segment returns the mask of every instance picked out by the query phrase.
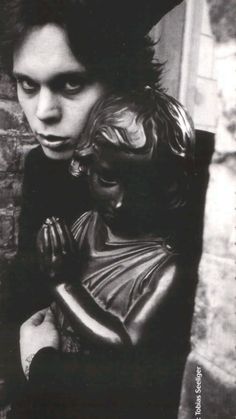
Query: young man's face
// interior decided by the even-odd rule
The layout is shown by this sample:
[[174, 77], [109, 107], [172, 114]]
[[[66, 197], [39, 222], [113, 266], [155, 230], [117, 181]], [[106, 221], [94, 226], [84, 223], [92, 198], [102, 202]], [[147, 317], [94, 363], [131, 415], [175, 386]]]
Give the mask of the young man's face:
[[103, 85], [90, 79], [83, 64], [79, 62], [70, 49], [65, 31], [59, 26], [51, 24], [40, 27], [35, 27], [30, 30], [14, 51], [13, 64], [13, 70], [17, 83], [18, 98], [31, 128], [42, 147], [47, 157], [54, 159], [69, 159], [72, 155], [89, 113], [94, 104], [104, 93], [105, 89]]
[[118, 150], [111, 146], [104, 146], [95, 148], [89, 176], [90, 188], [94, 201], [95, 206], [99, 213], [110, 227], [120, 232], [129, 232], [134, 233], [144, 231], [146, 227], [156, 214], [157, 205], [156, 180], [156, 173], [154, 164], [151, 160], [149, 155], [139, 155]]

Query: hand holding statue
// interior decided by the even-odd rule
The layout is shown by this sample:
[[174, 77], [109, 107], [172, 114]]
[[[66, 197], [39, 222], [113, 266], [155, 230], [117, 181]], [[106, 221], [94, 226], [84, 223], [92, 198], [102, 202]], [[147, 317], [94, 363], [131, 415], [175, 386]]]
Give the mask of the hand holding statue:
[[21, 362], [24, 373], [27, 379], [28, 378], [30, 365], [35, 354], [41, 349], [47, 347], [51, 347], [55, 349], [59, 349], [59, 334], [56, 328], [54, 316], [50, 308], [46, 308], [37, 312], [33, 315], [26, 321], [22, 325], [20, 329], [20, 346]]
[[[65, 223], [57, 218], [53, 217], [47, 219], [39, 232], [37, 239], [37, 245], [40, 261], [40, 266], [42, 270], [51, 280], [51, 285], [56, 285], [64, 281], [72, 281], [75, 270], [76, 260], [75, 256], [76, 252], [75, 243], [72, 235]], [[21, 326], [20, 333], [20, 342], [21, 364], [26, 378], [28, 378], [30, 366], [34, 355], [40, 350], [47, 347], [51, 347], [55, 349], [59, 349], [60, 340], [58, 331], [56, 327], [54, 316], [51, 309], [44, 309], [39, 311], [32, 316]]]

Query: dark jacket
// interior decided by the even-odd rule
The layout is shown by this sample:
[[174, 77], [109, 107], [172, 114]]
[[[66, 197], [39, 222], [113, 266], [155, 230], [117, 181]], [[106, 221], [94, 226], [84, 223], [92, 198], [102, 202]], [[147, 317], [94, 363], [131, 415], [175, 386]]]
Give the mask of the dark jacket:
[[6, 315], [7, 321], [11, 321], [21, 323], [34, 312], [48, 305], [51, 299], [48, 291], [46, 282], [40, 272], [36, 250], [36, 238], [39, 230], [46, 218], [54, 215], [64, 219], [69, 226], [76, 217], [91, 208], [90, 195], [86, 177], [75, 178], [71, 176], [68, 169], [69, 165], [69, 161], [54, 160], [47, 158], [43, 152], [41, 147], [39, 146], [30, 151], [26, 158], [24, 172], [24, 176], [22, 192], [22, 204], [19, 222], [19, 242], [17, 255], [10, 268], [7, 277], [7, 300]]

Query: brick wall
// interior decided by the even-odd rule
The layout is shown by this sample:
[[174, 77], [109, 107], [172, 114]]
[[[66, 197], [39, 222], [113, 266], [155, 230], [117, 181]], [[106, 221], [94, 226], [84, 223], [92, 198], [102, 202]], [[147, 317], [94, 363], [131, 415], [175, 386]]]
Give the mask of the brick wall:
[[0, 71], [0, 282], [2, 277], [1, 273], [5, 266], [5, 263], [13, 257], [15, 253], [17, 244], [18, 220], [20, 207], [22, 178], [23, 174], [24, 158], [29, 149], [31, 148], [34, 142], [20, 108], [16, 100], [16, 96], [15, 87], [8, 76], [2, 71]]

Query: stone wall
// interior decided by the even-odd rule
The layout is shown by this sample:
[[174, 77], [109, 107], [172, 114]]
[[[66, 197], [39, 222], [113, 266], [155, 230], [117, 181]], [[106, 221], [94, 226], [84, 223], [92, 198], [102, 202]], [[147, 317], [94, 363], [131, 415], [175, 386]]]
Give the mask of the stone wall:
[[[167, 60], [167, 69], [162, 80], [168, 91], [184, 103], [192, 115], [196, 128], [216, 133], [215, 151], [209, 170], [209, 182], [206, 199], [204, 223], [203, 252], [199, 269], [199, 280], [196, 294], [191, 339], [192, 350], [187, 361], [183, 381], [181, 403], [179, 411], [179, 419], [232, 419], [236, 417], [236, 309], [235, 264], [236, 256], [236, 115], [236, 42], [228, 36], [225, 43], [216, 41], [213, 36], [210, 22], [207, 0], [189, 0], [171, 12], [154, 30], [155, 39], [160, 39], [157, 49], [157, 54], [160, 59]], [[227, 20], [221, 14], [221, 28], [227, 33]], [[232, 22], [235, 5], [230, 15], [229, 6], [224, 7]], [[215, 21], [214, 28], [219, 27]], [[219, 4], [210, 0], [209, 3]]]
[[179, 414], [179, 419], [190, 419], [194, 417], [198, 419], [235, 419], [236, 409], [236, 331], [235, 325], [236, 313], [235, 263], [236, 259], [236, 216], [235, 206], [236, 188], [236, 121], [235, 115], [236, 93], [236, 41], [224, 44], [217, 44], [216, 49], [216, 75], [218, 83], [219, 113], [215, 150], [210, 168], [210, 180], [206, 199], [203, 255], [201, 260], [199, 272], [199, 282], [195, 302], [195, 310], [192, 331], [192, 351], [187, 362], [183, 384], [182, 399]]
[[3, 71], [0, 71], [0, 287], [4, 286], [3, 281], [5, 269], [8, 263], [14, 255], [17, 247], [18, 225], [18, 220], [21, 197], [21, 188], [23, 172], [24, 160], [26, 153], [34, 144], [34, 140], [28, 131], [28, 127], [16, 99], [16, 95], [15, 88], [9, 77], [5, 75]]
[[170, 95], [179, 98], [180, 85], [181, 81], [182, 53], [184, 33], [185, 29], [186, 11], [186, 2], [183, 2], [164, 17], [152, 30], [150, 34], [156, 43], [155, 47], [157, 59], [164, 64], [164, 68], [162, 78], [162, 84]]

